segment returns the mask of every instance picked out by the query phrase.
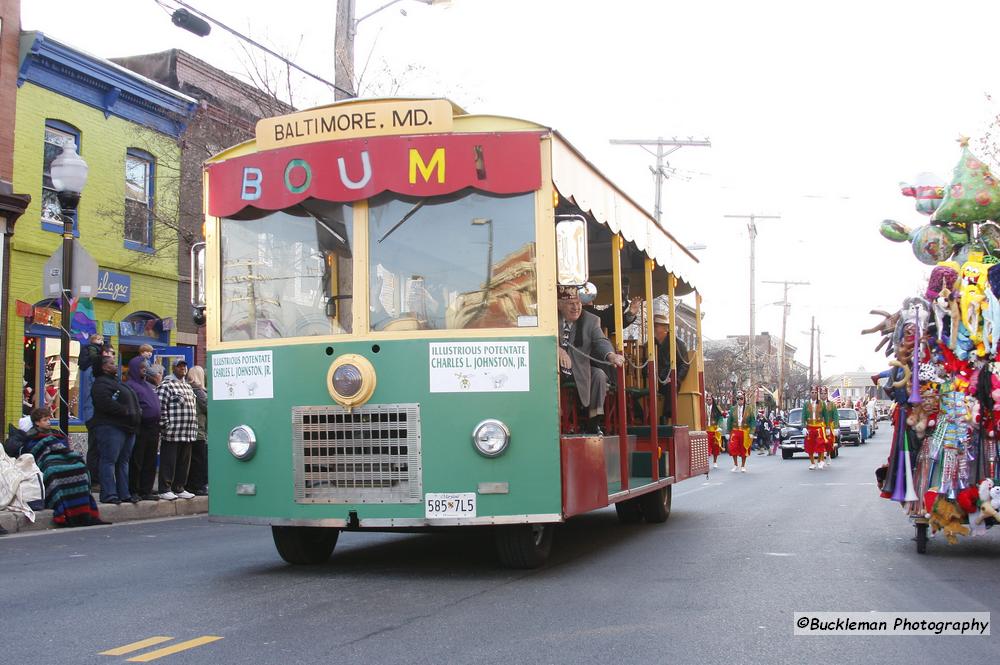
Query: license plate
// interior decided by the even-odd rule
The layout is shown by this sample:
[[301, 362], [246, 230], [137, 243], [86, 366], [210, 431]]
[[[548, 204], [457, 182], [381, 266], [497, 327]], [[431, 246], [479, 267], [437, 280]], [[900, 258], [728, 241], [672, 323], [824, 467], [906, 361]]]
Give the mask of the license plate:
[[459, 518], [476, 517], [476, 493], [425, 493], [425, 517], [429, 519], [440, 518]]

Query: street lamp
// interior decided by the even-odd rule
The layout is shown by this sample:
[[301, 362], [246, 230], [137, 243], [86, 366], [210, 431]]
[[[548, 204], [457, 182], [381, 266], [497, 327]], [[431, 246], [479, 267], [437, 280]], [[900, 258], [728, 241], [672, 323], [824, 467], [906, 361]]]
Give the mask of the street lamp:
[[61, 367], [59, 385], [59, 427], [68, 437], [69, 403], [69, 375], [71, 312], [74, 224], [77, 218], [77, 208], [83, 187], [86, 183], [89, 169], [86, 163], [77, 153], [74, 145], [67, 145], [53, 161], [50, 170], [51, 177], [61, 208], [60, 214], [63, 221], [63, 234], [61, 280], [61, 340], [60, 359]]

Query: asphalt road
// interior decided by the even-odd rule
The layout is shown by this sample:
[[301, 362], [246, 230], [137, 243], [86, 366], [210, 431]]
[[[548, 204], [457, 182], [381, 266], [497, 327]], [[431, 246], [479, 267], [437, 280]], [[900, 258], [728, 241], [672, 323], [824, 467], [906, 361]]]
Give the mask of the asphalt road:
[[[748, 474], [732, 474], [725, 468], [676, 486], [671, 518], [665, 524], [621, 526], [610, 509], [572, 520], [557, 532], [553, 559], [537, 571], [507, 571], [496, 567], [488, 532], [430, 535], [344, 534], [328, 565], [294, 569], [277, 558], [267, 528], [217, 524], [195, 517], [0, 538], [0, 583], [4, 629], [1, 663], [82, 664], [144, 662], [163, 664], [466, 663], [821, 663], [994, 662], [998, 637], [793, 636], [793, 611], [992, 611], [1000, 617], [1000, 583], [995, 568], [1000, 552], [1000, 529], [954, 546], [932, 539], [926, 555], [916, 555], [912, 528], [896, 505], [877, 497], [872, 472], [888, 452], [888, 427], [866, 446], [844, 450], [831, 469], [809, 472], [805, 458], [751, 457]], [[142, 640], [147, 645], [116, 655], [101, 654]], [[149, 659], [179, 645], [182, 651]]]

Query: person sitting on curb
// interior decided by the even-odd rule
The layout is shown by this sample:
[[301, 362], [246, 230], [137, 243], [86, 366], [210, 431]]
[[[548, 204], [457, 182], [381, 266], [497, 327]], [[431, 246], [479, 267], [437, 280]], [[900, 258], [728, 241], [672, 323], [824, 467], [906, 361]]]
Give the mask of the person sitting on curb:
[[51, 411], [46, 406], [31, 410], [33, 426], [27, 434], [28, 442], [24, 447], [24, 451], [31, 454], [42, 473], [45, 492], [45, 508], [53, 510], [53, 523], [58, 527], [70, 527], [109, 524], [102, 520], [97, 506], [90, 492], [90, 480], [83, 455], [70, 448], [63, 433], [51, 427]]

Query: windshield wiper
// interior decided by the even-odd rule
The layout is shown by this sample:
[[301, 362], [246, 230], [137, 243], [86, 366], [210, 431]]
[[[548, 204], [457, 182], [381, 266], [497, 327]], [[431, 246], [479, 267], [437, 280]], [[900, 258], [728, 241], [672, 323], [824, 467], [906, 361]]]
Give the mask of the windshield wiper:
[[382, 242], [390, 235], [415, 214], [426, 202], [426, 198], [420, 200], [391, 228], [378, 240], [378, 244]]

